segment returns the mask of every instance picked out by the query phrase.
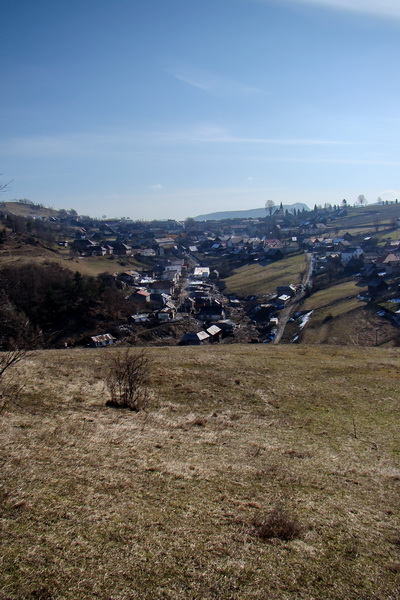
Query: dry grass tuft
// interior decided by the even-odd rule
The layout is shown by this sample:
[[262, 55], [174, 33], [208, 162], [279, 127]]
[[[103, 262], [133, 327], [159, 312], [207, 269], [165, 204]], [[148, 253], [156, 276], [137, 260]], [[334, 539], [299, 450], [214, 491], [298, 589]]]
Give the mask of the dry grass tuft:
[[281, 506], [277, 506], [265, 517], [257, 517], [253, 522], [256, 533], [262, 540], [268, 540], [275, 538], [285, 541], [291, 541], [301, 536], [302, 529], [297, 519], [289, 514], [288, 510]]
[[301, 459], [309, 458], [312, 456], [310, 452], [306, 451], [298, 451], [293, 449], [289, 449], [284, 451], [284, 454], [290, 458], [294, 458]]

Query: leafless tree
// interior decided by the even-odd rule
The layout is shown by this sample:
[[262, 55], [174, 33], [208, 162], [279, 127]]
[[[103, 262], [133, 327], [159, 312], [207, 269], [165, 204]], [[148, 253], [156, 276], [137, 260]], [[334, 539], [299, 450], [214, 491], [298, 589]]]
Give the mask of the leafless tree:
[[367, 203], [367, 201], [364, 195], [362, 194], [361, 193], [358, 197], [357, 201], [360, 207], [365, 206]]
[[[0, 192], [2, 192], [6, 191], [9, 186], [12, 182], [12, 180], [11, 180], [7, 182], [0, 181]], [[0, 177], [2, 177], [2, 175], [4, 174], [0, 173]]]
[[23, 386], [8, 377], [9, 371], [17, 364], [26, 358], [28, 354], [27, 350], [22, 348], [18, 348], [0, 353], [0, 414], [5, 408], [10, 401], [16, 403], [20, 395]]
[[267, 200], [265, 204], [265, 208], [270, 217], [272, 216], [274, 208], [275, 208], [275, 202], [272, 200]]
[[7, 370], [15, 365], [26, 357], [28, 351], [24, 349], [19, 348], [19, 349], [12, 350], [5, 352], [0, 353], [0, 383], [2, 380], [4, 375]]

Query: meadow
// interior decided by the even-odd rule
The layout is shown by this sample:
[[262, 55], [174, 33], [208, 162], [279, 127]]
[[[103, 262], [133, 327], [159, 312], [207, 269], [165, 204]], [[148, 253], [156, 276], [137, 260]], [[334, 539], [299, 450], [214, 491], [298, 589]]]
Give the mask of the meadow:
[[40, 264], [49, 262], [56, 263], [62, 267], [81, 274], [95, 277], [101, 273], [108, 273], [112, 274], [119, 271], [132, 269], [135, 270], [145, 266], [133, 257], [117, 257], [110, 258], [105, 256], [97, 257], [84, 257], [75, 255], [71, 255], [70, 249], [61, 249], [52, 250], [46, 247], [38, 245], [33, 245], [19, 241], [17, 242], [10, 241], [5, 248], [0, 248], [0, 268], [6, 267], [11, 265], [16, 266], [31, 264]]
[[274, 293], [277, 286], [283, 285], [296, 284], [300, 282], [301, 278], [301, 273], [306, 270], [306, 258], [304, 254], [299, 254], [290, 256], [286, 258], [266, 265], [259, 264], [253, 264], [244, 266], [234, 271], [232, 275], [224, 280], [226, 287], [226, 293], [233, 293], [244, 296], [251, 294], [262, 295]]
[[[117, 349], [37, 351], [16, 367], [12, 378], [25, 385], [17, 404], [9, 402], [0, 415], [1, 507], [0, 600], [62, 599], [145, 600], [163, 599], [218, 600], [397, 600], [400, 594], [399, 449], [399, 349], [316, 346], [237, 345], [227, 346], [148, 348], [150, 372], [150, 402], [146, 409], [137, 413], [105, 406], [108, 394], [104, 384], [105, 364]], [[278, 510], [285, 526], [278, 531], [267, 527]]]

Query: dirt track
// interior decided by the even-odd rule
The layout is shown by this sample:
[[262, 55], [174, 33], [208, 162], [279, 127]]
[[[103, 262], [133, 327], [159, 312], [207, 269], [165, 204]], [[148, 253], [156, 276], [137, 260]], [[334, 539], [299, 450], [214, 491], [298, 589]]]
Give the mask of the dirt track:
[[291, 315], [299, 304], [303, 299], [312, 274], [312, 267], [311, 256], [306, 252], [307, 262], [307, 268], [303, 276], [301, 281], [302, 287], [297, 294], [293, 297], [288, 305], [280, 314], [278, 330], [277, 334], [273, 342], [275, 345], [279, 343], [284, 333], [287, 322]]

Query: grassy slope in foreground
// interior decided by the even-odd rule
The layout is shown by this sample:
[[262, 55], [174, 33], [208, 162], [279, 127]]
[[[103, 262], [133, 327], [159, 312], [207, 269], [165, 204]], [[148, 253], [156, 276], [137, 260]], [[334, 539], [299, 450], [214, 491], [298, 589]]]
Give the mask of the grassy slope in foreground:
[[289, 257], [272, 263], [265, 266], [258, 264], [247, 265], [236, 270], [233, 275], [225, 279], [226, 289], [226, 293], [235, 293], [244, 296], [250, 294], [266, 294], [275, 292], [276, 286], [291, 284], [297, 284], [299, 281], [300, 273], [306, 269], [306, 262], [305, 255], [302, 254]]
[[[39, 352], [19, 367], [20, 379], [27, 382], [21, 405], [1, 413], [2, 515], [0, 597], [16, 599], [51, 598], [55, 600], [100, 599], [281, 600], [396, 600], [400, 591], [398, 494], [400, 481], [398, 413], [399, 351], [351, 348], [235, 345], [203, 348], [159, 348], [150, 349], [153, 399], [148, 412], [136, 414], [104, 407], [106, 396], [102, 386], [102, 362], [105, 352], [100, 350]], [[291, 541], [259, 539], [252, 523], [280, 504], [303, 528], [300, 537]]]

